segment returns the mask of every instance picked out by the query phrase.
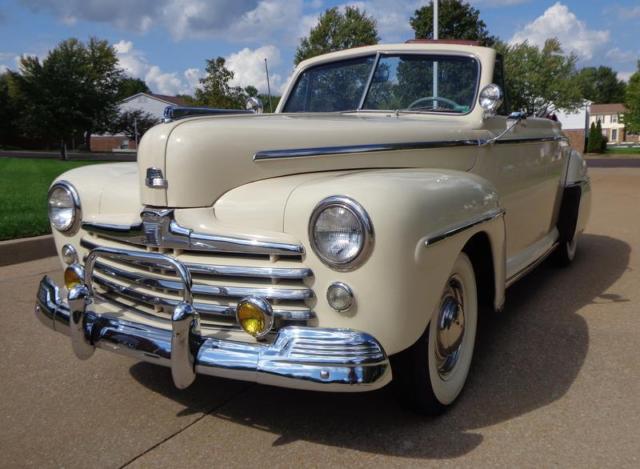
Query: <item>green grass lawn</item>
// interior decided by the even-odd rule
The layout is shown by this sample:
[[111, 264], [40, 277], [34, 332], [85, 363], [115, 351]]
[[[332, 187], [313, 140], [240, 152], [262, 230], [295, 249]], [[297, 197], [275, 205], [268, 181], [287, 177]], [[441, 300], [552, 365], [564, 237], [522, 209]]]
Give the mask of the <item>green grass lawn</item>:
[[631, 156], [640, 157], [640, 148], [608, 148], [607, 150], [607, 154], [613, 156]]
[[0, 240], [42, 235], [50, 232], [47, 211], [47, 191], [52, 181], [60, 174], [70, 169], [93, 163], [88, 161], [68, 161], [37, 159], [7, 158], [0, 158]]

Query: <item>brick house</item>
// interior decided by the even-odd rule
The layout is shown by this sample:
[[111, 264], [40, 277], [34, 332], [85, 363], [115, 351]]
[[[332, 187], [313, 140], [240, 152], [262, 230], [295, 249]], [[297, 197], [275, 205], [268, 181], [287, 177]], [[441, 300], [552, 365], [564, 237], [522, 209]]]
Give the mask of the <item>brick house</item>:
[[[163, 118], [164, 109], [168, 106], [186, 106], [187, 104], [184, 100], [178, 97], [147, 93], [138, 93], [123, 100], [118, 105], [120, 112], [139, 110], [150, 114], [160, 120]], [[131, 151], [136, 151], [136, 142], [123, 134], [95, 134], [91, 136], [91, 146], [90, 150], [94, 152]]]
[[610, 144], [615, 144], [632, 142], [636, 143], [640, 142], [640, 135], [627, 134], [623, 120], [623, 115], [627, 110], [623, 103], [615, 103], [611, 104], [593, 104], [590, 111], [589, 126], [600, 121], [603, 135], [607, 137]]

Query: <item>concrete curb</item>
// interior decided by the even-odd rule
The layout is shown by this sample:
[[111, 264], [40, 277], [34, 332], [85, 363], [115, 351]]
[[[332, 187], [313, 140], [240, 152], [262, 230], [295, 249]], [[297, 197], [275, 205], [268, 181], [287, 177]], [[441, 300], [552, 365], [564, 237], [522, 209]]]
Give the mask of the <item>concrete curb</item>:
[[0, 266], [8, 265], [25, 262], [33, 260], [56, 255], [56, 249], [52, 234], [42, 236], [4, 241], [0, 241]]

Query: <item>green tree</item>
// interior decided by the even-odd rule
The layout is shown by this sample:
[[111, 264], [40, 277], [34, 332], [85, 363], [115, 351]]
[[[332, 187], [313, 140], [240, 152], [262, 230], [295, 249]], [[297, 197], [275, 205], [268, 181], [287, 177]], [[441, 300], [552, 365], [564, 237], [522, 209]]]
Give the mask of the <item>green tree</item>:
[[638, 69], [630, 78], [626, 89], [625, 100], [625, 104], [628, 110], [624, 115], [624, 121], [627, 132], [635, 134], [640, 133], [640, 59], [637, 65]]
[[598, 152], [602, 145], [601, 142], [602, 138], [602, 134], [598, 131], [595, 123], [592, 123], [590, 127], [589, 136], [588, 134], [587, 151], [589, 153], [594, 153]]
[[0, 146], [14, 144], [19, 133], [17, 125], [20, 114], [20, 109], [17, 105], [11, 91], [12, 79], [10, 72], [0, 73]]
[[181, 99], [185, 102], [187, 106], [193, 106], [197, 105], [195, 98], [193, 96], [185, 94], [179, 94], [175, 96]]
[[234, 76], [234, 72], [225, 67], [226, 60], [222, 57], [218, 57], [215, 59], [208, 59], [206, 69], [207, 74], [204, 78], [200, 79], [200, 88], [196, 89], [195, 96], [195, 100], [198, 105], [227, 109], [244, 109], [247, 97], [247, 93], [241, 87], [229, 85]]
[[148, 130], [155, 125], [159, 123], [159, 120], [152, 115], [141, 110], [120, 112], [111, 124], [109, 131], [112, 133], [122, 133], [126, 135], [132, 140], [139, 140], [144, 134]]
[[542, 48], [525, 42], [513, 45], [498, 43], [496, 48], [504, 55], [505, 84], [510, 101], [511, 109], [516, 110], [522, 110], [531, 115], [542, 114], [553, 108], [569, 110], [575, 110], [582, 104], [583, 100], [577, 82], [575, 65], [578, 58], [573, 54], [565, 55], [557, 39], [548, 39]]
[[33, 138], [39, 138], [49, 143], [60, 142], [63, 149], [65, 143], [77, 138], [84, 138], [87, 146], [92, 132], [106, 131], [116, 112], [118, 87], [123, 73], [118, 67], [118, 60], [114, 49], [105, 41], [91, 38], [87, 44], [73, 38], [60, 42], [41, 63], [38, 58], [23, 56], [20, 61], [20, 73], [10, 73], [15, 86], [16, 100], [23, 110], [19, 124], [22, 132]]
[[620, 103], [624, 101], [626, 85], [624, 81], [618, 79], [615, 71], [609, 67], [600, 66], [598, 67], [586, 67], [581, 69], [577, 75], [577, 80], [579, 88], [584, 98], [595, 103], [601, 104], [608, 103]]
[[118, 101], [122, 100], [139, 93], [150, 93], [150, 90], [145, 81], [139, 78], [135, 78], [127, 76], [123, 77], [119, 84], [118, 89], [117, 97]]
[[[484, 21], [480, 19], [480, 11], [463, 0], [440, 0], [438, 16], [439, 27], [438, 35], [439, 39], [454, 39], [479, 41], [481, 45], [491, 46], [496, 42], [496, 38], [490, 35]], [[427, 5], [418, 9], [410, 19], [410, 24], [414, 31], [416, 39], [433, 39], [433, 0]]]
[[342, 50], [361, 46], [377, 44], [379, 40], [375, 20], [356, 7], [346, 6], [342, 12], [338, 7], [327, 9], [320, 17], [317, 25], [311, 29], [308, 37], [302, 38], [296, 51], [294, 61], [295, 65], [306, 59], [330, 52]]

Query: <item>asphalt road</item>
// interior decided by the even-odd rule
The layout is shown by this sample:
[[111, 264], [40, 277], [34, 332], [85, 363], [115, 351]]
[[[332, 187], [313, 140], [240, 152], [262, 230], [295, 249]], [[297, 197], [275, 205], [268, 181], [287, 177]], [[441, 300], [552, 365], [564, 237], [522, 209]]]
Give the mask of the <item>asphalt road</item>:
[[74, 359], [68, 339], [41, 326], [32, 313], [36, 285], [43, 274], [61, 275], [55, 258], [0, 268], [0, 467], [108, 467], [381, 466], [626, 467], [640, 467], [640, 207], [640, 169], [593, 169], [594, 198], [592, 219], [573, 266], [560, 271], [547, 262], [509, 290], [505, 312], [483, 320], [474, 368], [460, 402], [444, 417], [426, 420], [399, 407], [388, 388], [368, 394], [326, 394], [288, 390], [202, 377], [187, 391], [174, 390], [168, 369], [139, 363], [100, 350], [86, 363]]

